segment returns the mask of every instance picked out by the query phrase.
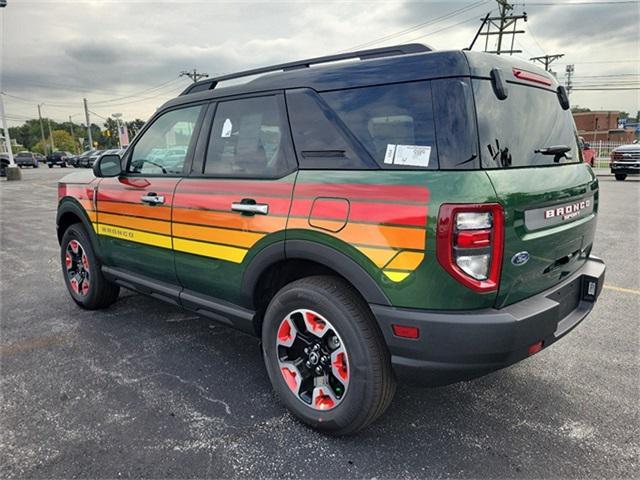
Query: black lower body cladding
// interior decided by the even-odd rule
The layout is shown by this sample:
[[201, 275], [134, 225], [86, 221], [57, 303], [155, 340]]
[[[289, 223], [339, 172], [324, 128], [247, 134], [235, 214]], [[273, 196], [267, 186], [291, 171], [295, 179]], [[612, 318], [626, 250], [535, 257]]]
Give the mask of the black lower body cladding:
[[[382, 331], [390, 351], [393, 368], [400, 380], [424, 386], [438, 386], [475, 378], [518, 362], [536, 352], [541, 347], [545, 348], [563, 337], [582, 321], [591, 311], [604, 283], [605, 265], [600, 259], [591, 256], [580, 270], [549, 290], [501, 309], [452, 312], [400, 309], [377, 305], [370, 305]], [[393, 324], [418, 328], [420, 333], [418, 339], [406, 339], [395, 336], [392, 329]]]

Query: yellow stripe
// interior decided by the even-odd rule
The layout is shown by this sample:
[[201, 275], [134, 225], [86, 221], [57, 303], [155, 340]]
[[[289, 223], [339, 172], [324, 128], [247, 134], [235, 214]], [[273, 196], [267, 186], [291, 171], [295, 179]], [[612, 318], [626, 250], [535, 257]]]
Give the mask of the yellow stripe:
[[216, 258], [236, 263], [241, 263], [246, 255], [247, 250], [223, 245], [211, 244], [177, 238], [174, 238], [173, 242], [174, 250], [209, 257]]
[[388, 263], [391, 258], [395, 255], [397, 251], [391, 249], [373, 248], [363, 247], [357, 246], [356, 248], [368, 258], [379, 268], [381, 268]]
[[605, 284], [603, 288], [608, 289], [620, 292], [633, 294], [640, 295], [640, 290], [623, 288], [622, 287], [618, 287]]
[[239, 247], [249, 248], [266, 235], [261, 233], [247, 232], [210, 227], [206, 227], [177, 223], [173, 223], [173, 236], [216, 243], [223, 243], [229, 245], [236, 245]]
[[98, 234], [120, 239], [122, 240], [145, 244], [158, 247], [170, 249], [172, 248], [171, 241], [171, 237], [162, 235], [138, 231], [99, 223], [97, 232]]
[[408, 272], [386, 271], [386, 270], [382, 272], [391, 280], [395, 282], [400, 282], [407, 278], [410, 274], [412, 272]]
[[424, 254], [420, 252], [415, 252], [403, 251], [396, 256], [386, 267], [392, 269], [411, 270], [415, 270], [423, 260]]

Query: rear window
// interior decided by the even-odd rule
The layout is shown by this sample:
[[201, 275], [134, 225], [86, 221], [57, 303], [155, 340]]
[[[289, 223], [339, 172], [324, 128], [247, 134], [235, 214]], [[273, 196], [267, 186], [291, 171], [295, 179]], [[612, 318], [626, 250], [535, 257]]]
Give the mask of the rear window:
[[[544, 89], [509, 83], [507, 97], [504, 101], [497, 98], [489, 80], [473, 79], [473, 89], [476, 103], [482, 167], [488, 169], [553, 165], [579, 162], [578, 140], [570, 110], [563, 110], [555, 92]], [[535, 151], [556, 146], [565, 146], [570, 149], [565, 153], [552, 153], [546, 155]]]
[[438, 169], [433, 110], [431, 96], [430, 82], [414, 82], [409, 83], [359, 88], [321, 93], [323, 99], [381, 167], [406, 169], [425, 168]]
[[31, 153], [25, 152], [21, 152], [17, 154], [16, 157], [31, 157], [32, 155]]

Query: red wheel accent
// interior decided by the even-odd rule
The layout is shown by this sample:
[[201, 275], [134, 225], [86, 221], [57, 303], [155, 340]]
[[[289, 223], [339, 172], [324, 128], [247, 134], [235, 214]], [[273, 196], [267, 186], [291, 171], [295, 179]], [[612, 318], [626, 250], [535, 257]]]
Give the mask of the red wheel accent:
[[82, 290], [82, 295], [86, 296], [89, 292], [89, 287], [90, 287], [88, 279], [84, 279], [82, 283], [82, 287], [81, 292]]
[[84, 269], [88, 271], [90, 266], [88, 258], [85, 252], [82, 255], [82, 264]]
[[78, 253], [78, 249], [79, 243], [75, 240], [71, 240], [69, 243], [69, 245], [73, 253]]
[[287, 347], [292, 345], [297, 335], [297, 331], [290, 318], [288, 317], [282, 321], [278, 330], [277, 339], [278, 344], [282, 345]]
[[287, 367], [282, 367], [281, 371], [286, 382], [289, 387], [294, 393], [298, 393], [299, 382], [299, 378], [297, 372], [291, 370]]
[[327, 328], [327, 324], [325, 320], [320, 317], [316, 314], [310, 311], [304, 311], [304, 320], [309, 332], [315, 335], [320, 337], [326, 332]]
[[70, 280], [70, 285], [73, 291], [77, 293], [79, 293], [79, 288], [78, 281], [74, 278]]
[[328, 390], [320, 387], [314, 388], [313, 397], [313, 406], [320, 410], [329, 410], [335, 406], [336, 402], [333, 396], [328, 391]]
[[67, 270], [71, 269], [73, 262], [72, 258], [69, 252], [66, 252], [65, 257], [65, 265]]
[[334, 375], [344, 382], [348, 382], [348, 369], [346, 359], [346, 354], [342, 351], [332, 353], [332, 367]]

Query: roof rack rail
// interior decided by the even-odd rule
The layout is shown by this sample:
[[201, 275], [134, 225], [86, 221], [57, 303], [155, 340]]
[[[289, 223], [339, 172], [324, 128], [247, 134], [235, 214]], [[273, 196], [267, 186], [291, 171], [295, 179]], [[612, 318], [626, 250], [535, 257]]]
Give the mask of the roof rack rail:
[[356, 51], [285, 63], [243, 71], [235, 73], [223, 75], [194, 83], [185, 89], [180, 95], [184, 95], [201, 91], [214, 89], [219, 82], [234, 79], [267, 73], [282, 71], [287, 71], [308, 68], [312, 65], [334, 62], [338, 61], [358, 58], [362, 60], [392, 56], [411, 54], [432, 51], [432, 48], [422, 44], [415, 43], [401, 45]]

